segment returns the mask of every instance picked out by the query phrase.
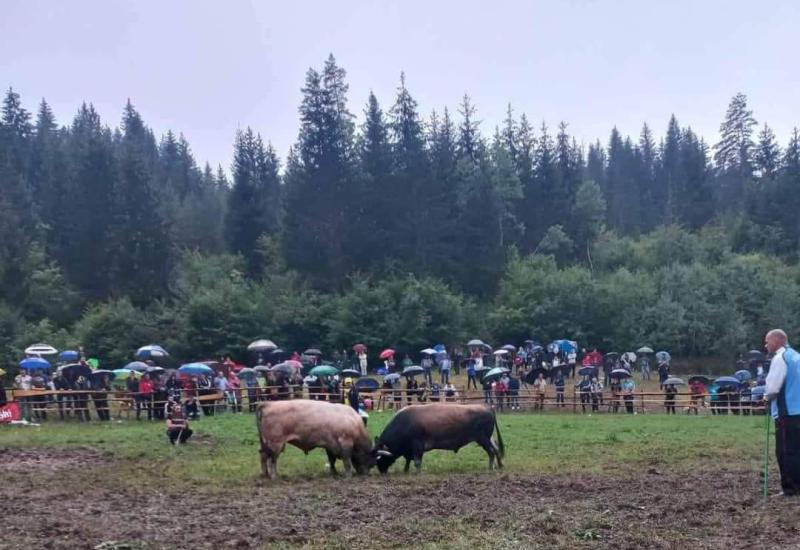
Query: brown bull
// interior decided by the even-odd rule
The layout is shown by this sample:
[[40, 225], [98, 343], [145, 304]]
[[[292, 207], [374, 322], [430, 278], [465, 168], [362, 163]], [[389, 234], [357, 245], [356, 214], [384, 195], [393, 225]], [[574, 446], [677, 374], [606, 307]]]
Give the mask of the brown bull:
[[369, 435], [359, 414], [353, 408], [343, 405], [311, 400], [290, 400], [263, 403], [255, 410], [260, 439], [262, 474], [273, 480], [277, 475], [277, 460], [287, 443], [293, 445], [306, 453], [316, 448], [324, 448], [327, 454], [332, 474], [336, 474], [335, 465], [336, 459], [342, 459], [347, 474], [351, 475], [353, 465], [359, 474], [365, 473], [376, 463]]

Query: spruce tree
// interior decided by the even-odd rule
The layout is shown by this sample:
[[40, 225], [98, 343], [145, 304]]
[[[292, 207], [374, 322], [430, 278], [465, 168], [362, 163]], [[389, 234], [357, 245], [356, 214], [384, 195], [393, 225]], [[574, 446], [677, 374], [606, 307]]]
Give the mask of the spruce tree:
[[771, 128], [765, 123], [762, 130], [759, 135], [759, 141], [754, 154], [754, 166], [762, 179], [770, 179], [774, 178], [780, 165], [781, 155], [780, 148], [776, 140], [775, 135]]

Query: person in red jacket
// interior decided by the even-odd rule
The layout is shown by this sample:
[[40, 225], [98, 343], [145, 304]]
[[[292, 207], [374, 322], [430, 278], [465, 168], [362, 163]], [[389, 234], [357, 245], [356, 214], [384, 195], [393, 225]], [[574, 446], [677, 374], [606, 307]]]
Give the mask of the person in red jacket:
[[153, 382], [148, 374], [144, 374], [139, 382], [139, 392], [137, 396], [137, 420], [140, 420], [141, 410], [146, 408], [148, 420], [152, 420], [152, 403], [155, 387]]

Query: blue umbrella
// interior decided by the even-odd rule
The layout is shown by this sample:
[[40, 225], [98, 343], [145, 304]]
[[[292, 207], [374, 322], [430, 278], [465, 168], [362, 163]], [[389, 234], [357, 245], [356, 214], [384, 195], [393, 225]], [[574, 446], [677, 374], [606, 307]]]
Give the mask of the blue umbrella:
[[78, 361], [80, 356], [78, 351], [70, 350], [64, 350], [59, 355], [59, 360], [63, 362]]
[[747, 370], [738, 370], [734, 375], [734, 377], [738, 379], [740, 382], [744, 382], [749, 380], [752, 378], [752, 374]]
[[150, 345], [144, 346], [138, 349], [135, 355], [137, 359], [153, 359], [167, 357], [169, 354], [164, 348], [159, 345], [152, 344]]
[[190, 363], [181, 366], [178, 371], [185, 374], [193, 376], [209, 375], [213, 375], [214, 371], [208, 366], [202, 363]]
[[125, 369], [134, 371], [142, 373], [147, 371], [151, 366], [141, 361], [135, 361], [128, 364], [123, 367]]
[[660, 363], [669, 363], [671, 359], [671, 357], [669, 353], [665, 351], [660, 351], [655, 354], [656, 358], [656, 360]]
[[565, 339], [562, 339], [553, 341], [550, 345], [554, 351], [557, 349], [564, 353], [568, 353], [576, 351], [576, 347], [573, 342]]
[[751, 401], [758, 401], [762, 399], [766, 391], [766, 386], [758, 386], [753, 388], [751, 392]]
[[22, 369], [29, 370], [45, 370], [51, 368], [51, 364], [46, 360], [41, 358], [36, 357], [33, 357], [22, 360], [19, 365]]
[[380, 385], [378, 381], [374, 379], [370, 378], [361, 378], [355, 382], [356, 387], [360, 390], [370, 392], [379, 390]]
[[721, 386], [739, 386], [740, 382], [738, 378], [731, 376], [724, 376], [714, 380], [714, 384]]
[[384, 376], [384, 381], [389, 381], [387, 382], [393, 383], [399, 379], [401, 375], [398, 373], [391, 373]]
[[437, 344], [432, 348], [434, 349], [438, 352], [446, 352], [446, 348], [445, 345], [441, 344]]

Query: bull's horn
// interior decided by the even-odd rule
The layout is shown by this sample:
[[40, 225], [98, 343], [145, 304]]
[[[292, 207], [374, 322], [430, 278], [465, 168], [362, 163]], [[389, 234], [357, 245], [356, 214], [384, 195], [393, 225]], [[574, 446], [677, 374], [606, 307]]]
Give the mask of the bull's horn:
[[393, 456], [391, 452], [384, 450], [378, 450], [377, 452], [378, 456], [391, 457]]

